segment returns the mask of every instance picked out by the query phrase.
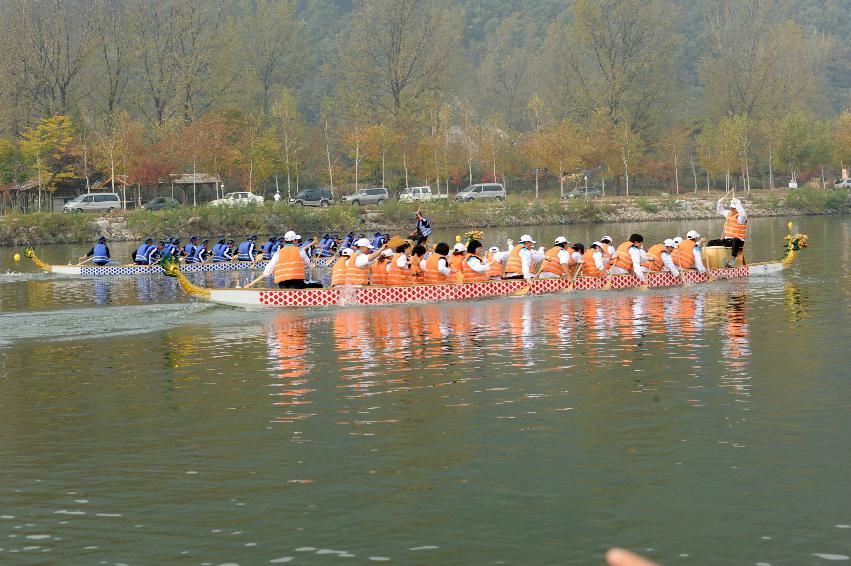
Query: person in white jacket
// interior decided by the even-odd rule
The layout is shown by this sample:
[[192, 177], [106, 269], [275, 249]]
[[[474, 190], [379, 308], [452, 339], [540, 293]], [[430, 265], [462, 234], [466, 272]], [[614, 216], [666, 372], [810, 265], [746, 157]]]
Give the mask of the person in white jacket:
[[530, 279], [534, 277], [533, 267], [535, 263], [540, 263], [545, 256], [545, 250], [541, 246], [537, 251], [533, 247], [537, 242], [532, 239], [530, 235], [527, 234], [520, 237], [519, 257], [520, 265], [514, 262], [511, 254], [515, 248], [511, 240], [508, 241], [509, 251], [508, 261], [505, 270], [505, 279]]

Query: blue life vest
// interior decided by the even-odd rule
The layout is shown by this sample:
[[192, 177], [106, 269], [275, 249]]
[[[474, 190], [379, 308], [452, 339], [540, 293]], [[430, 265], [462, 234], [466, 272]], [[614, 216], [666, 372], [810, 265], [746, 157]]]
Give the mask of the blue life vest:
[[222, 244], [214, 247], [213, 254], [213, 262], [226, 262], [232, 260], [229, 256], [230, 248], [226, 244]]
[[196, 257], [196, 248], [193, 244], [189, 243], [184, 248], [185, 258], [184, 262], [188, 264], [191, 263], [195, 263], [198, 261]]
[[206, 248], [202, 245], [198, 245], [194, 247], [193, 259], [195, 263], [200, 263], [205, 260]]
[[240, 244], [238, 248], [238, 252], [237, 259], [240, 261], [253, 261], [253, 243], [250, 241], [245, 241]]
[[262, 259], [266, 261], [271, 260], [272, 253], [272, 249], [275, 243], [272, 242], [265, 242], [261, 247], [261, 251], [263, 252]]
[[150, 246], [144, 243], [136, 250], [134, 259], [135, 263], [140, 264], [145, 264], [148, 262], [147, 255], [148, 250]]
[[162, 255], [170, 255], [175, 256], [177, 255], [176, 250], [177, 252], [176, 246], [173, 245], [175, 244], [166, 244], [163, 249], [162, 251]]
[[93, 246], [93, 263], [98, 264], [102, 264], [107, 263], [110, 261], [108, 248], [106, 244], [98, 243]]
[[146, 264], [152, 264], [157, 263], [162, 255], [164, 255], [164, 249], [162, 253], [158, 250], [156, 246], [152, 245], [148, 249], [146, 257]]

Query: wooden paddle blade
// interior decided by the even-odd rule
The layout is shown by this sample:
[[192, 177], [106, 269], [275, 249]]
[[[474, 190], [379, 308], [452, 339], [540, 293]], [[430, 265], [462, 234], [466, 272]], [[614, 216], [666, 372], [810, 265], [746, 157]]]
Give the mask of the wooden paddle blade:
[[525, 296], [531, 293], [532, 289], [532, 284], [528, 282], [526, 286], [515, 291], [510, 295], [512, 296]]
[[399, 235], [394, 235], [387, 243], [388, 248], [393, 249], [405, 243], [407, 241]]

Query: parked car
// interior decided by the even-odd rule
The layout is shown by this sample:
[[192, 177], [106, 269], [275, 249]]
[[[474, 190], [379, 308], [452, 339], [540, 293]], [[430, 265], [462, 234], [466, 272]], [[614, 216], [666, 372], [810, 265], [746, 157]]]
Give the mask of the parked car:
[[836, 179], [835, 183], [834, 184], [834, 188], [838, 188], [847, 189], [851, 188], [851, 179]]
[[565, 200], [566, 199], [585, 198], [586, 196], [589, 198], [597, 198], [602, 196], [602, 190], [597, 187], [588, 187], [586, 195], [586, 189], [583, 187], [574, 189], [564, 195]]
[[327, 207], [335, 203], [330, 189], [305, 189], [296, 194], [294, 198], [289, 199], [289, 204], [299, 206], [304, 206]]
[[370, 188], [358, 189], [355, 193], [341, 197], [341, 201], [350, 203], [353, 205], [380, 204], [389, 198], [388, 190], [385, 188], [376, 187], [378, 188]]
[[67, 203], [63, 207], [63, 213], [76, 212], [109, 212], [121, 208], [121, 201], [120, 196], [116, 193], [86, 193], [78, 196]]
[[264, 201], [263, 197], [259, 195], [255, 195], [249, 192], [233, 192], [225, 195], [224, 198], [211, 201], [209, 204], [213, 206], [243, 206], [251, 204], [262, 206]]
[[179, 207], [180, 203], [175, 199], [170, 197], [157, 197], [142, 205], [143, 209], [154, 211]]
[[440, 195], [432, 193], [430, 186], [420, 186], [418, 187], [407, 187], [401, 190], [399, 198], [399, 202], [404, 202], [408, 203], [415, 202], [427, 202], [438, 199], [448, 198], [447, 195]]
[[504, 186], [498, 183], [484, 183], [469, 186], [465, 189], [456, 195], [456, 201], [461, 202], [467, 202], [477, 200], [489, 200], [500, 201], [506, 199], [506, 192]]

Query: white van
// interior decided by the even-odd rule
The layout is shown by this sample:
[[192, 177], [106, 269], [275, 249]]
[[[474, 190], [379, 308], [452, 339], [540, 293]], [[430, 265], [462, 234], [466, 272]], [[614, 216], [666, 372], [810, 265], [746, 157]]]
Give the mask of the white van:
[[456, 201], [461, 202], [468, 202], [476, 200], [489, 200], [500, 201], [506, 199], [506, 192], [504, 186], [498, 183], [483, 183], [481, 184], [471, 185], [456, 195]]
[[121, 203], [120, 196], [116, 193], [87, 193], [78, 196], [67, 203], [63, 207], [63, 213], [76, 212], [110, 212], [121, 208]]
[[407, 203], [418, 202], [430, 202], [439, 199], [446, 199], [447, 195], [432, 193], [430, 186], [420, 186], [418, 187], [407, 187], [402, 189], [399, 196], [399, 202]]

